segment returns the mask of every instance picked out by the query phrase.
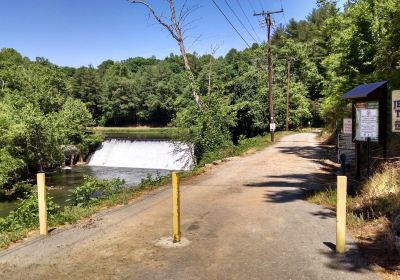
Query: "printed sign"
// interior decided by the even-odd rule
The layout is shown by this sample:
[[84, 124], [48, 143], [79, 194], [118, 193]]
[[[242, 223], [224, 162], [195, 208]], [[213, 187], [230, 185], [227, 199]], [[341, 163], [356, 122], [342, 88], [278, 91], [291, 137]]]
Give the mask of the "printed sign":
[[367, 108], [370, 109], [379, 109], [379, 103], [376, 101], [370, 101], [368, 102], [367, 103]]
[[356, 112], [355, 125], [355, 140], [360, 141], [367, 141], [367, 138], [374, 142], [378, 142], [379, 134], [378, 136], [379, 130], [379, 102], [375, 101], [371, 101], [367, 102], [357, 102], [355, 105]]
[[347, 164], [354, 164], [355, 160], [355, 145], [352, 140], [352, 136], [348, 134], [338, 134], [338, 161], [339, 163], [343, 159], [343, 155], [345, 155], [344, 157]]
[[350, 118], [344, 118], [343, 121], [343, 133], [346, 134], [350, 134], [351, 136], [352, 132], [352, 119]]
[[400, 132], [400, 90], [394, 90], [396, 91], [392, 91], [392, 131], [395, 132]]
[[378, 138], [378, 109], [360, 109], [360, 136], [363, 138]]
[[270, 131], [275, 131], [276, 129], [276, 124], [274, 123], [270, 123]]
[[351, 135], [338, 133], [338, 148], [341, 149], [355, 149], [355, 144], [353, 143]]

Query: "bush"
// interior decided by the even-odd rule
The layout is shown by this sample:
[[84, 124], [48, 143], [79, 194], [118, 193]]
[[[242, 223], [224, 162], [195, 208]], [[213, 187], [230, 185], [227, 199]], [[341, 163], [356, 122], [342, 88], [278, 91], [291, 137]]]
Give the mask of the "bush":
[[125, 181], [118, 178], [110, 181], [97, 179], [89, 176], [85, 176], [83, 185], [79, 186], [69, 192], [71, 192], [71, 198], [67, 200], [73, 205], [86, 205], [91, 202], [96, 201], [104, 197], [112, 195], [121, 191], [124, 187]]
[[0, 201], [2, 201], [6, 200], [6, 191], [4, 189], [0, 189]]
[[[35, 192], [25, 199], [20, 200], [16, 209], [10, 212], [10, 213], [7, 217], [0, 219], [0, 231], [12, 231], [24, 229], [31, 229], [37, 227], [39, 223], [38, 202], [38, 194]], [[51, 220], [58, 214], [60, 210], [60, 206], [53, 201], [51, 197], [47, 197], [47, 201], [48, 219]]]
[[146, 177], [142, 179], [140, 183], [138, 184], [137, 189], [144, 188], [151, 186], [157, 186], [161, 184], [165, 183], [165, 180], [169, 180], [170, 176], [169, 175], [165, 176], [161, 176], [161, 175], [158, 171], [154, 177], [149, 172]]
[[182, 142], [186, 143], [190, 143], [194, 145], [194, 155], [199, 163], [206, 153], [213, 152], [228, 146], [232, 145], [232, 136], [230, 130], [235, 124], [233, 113], [233, 109], [229, 104], [229, 100], [225, 97], [218, 96], [217, 94], [211, 94], [202, 98], [202, 109], [200, 109], [194, 105], [186, 108], [178, 113], [174, 121], [174, 125], [178, 127], [175, 137]]
[[26, 198], [31, 194], [33, 190], [33, 186], [31, 184], [24, 182], [19, 182], [15, 184], [14, 184], [13, 188], [14, 192], [14, 196], [17, 198]]

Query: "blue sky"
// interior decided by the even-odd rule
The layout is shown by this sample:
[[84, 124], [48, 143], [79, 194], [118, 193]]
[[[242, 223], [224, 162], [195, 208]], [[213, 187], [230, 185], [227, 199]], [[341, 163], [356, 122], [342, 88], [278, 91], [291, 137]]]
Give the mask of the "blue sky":
[[[154, 55], [159, 58], [163, 58], [171, 53], [180, 52], [174, 39], [148, 16], [148, 12], [140, 5], [129, 4], [124, 0], [0, 0], [0, 48], [9, 47], [13, 48], [32, 59], [38, 56], [44, 57], [59, 65], [68, 66], [97, 65], [106, 59], [121, 60], [131, 57], [139, 56], [148, 57]], [[221, 46], [217, 55], [223, 55], [231, 48], [242, 49], [246, 47], [244, 43], [215, 7], [210, 0], [188, 0], [189, 4], [200, 6], [189, 19], [196, 20], [192, 25], [189, 35], [200, 38], [195, 42], [189, 37], [187, 44], [190, 52], [195, 51], [200, 54], [206, 53], [212, 44]], [[274, 16], [276, 23], [284, 23], [291, 18], [304, 19], [316, 5], [314, 0], [226, 0], [232, 7], [251, 33], [252, 31], [238, 4], [240, 3], [260, 38], [265, 38], [265, 28], [260, 27], [257, 17], [252, 16], [254, 10], [277, 10], [281, 8], [281, 2], [285, 11], [284, 15], [279, 14]], [[229, 9], [224, 0], [215, 0], [250, 44], [254, 42], [241, 26]], [[157, 11], [161, 11], [166, 8], [166, 0], [149, 0]], [[175, 0], [177, 6], [180, 6], [183, 0]]]

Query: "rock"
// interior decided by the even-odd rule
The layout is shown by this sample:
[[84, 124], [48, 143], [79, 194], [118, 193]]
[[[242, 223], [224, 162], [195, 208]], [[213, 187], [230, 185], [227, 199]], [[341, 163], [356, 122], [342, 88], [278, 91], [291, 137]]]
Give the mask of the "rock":
[[222, 163], [222, 160], [217, 160], [213, 162], [214, 165], [218, 165], [218, 164]]
[[239, 158], [241, 157], [235, 156], [233, 157], [229, 157], [224, 160], [226, 161], [231, 161]]
[[248, 150], [242, 154], [244, 156], [253, 154], [257, 152], [258, 151], [254, 148], [252, 148]]

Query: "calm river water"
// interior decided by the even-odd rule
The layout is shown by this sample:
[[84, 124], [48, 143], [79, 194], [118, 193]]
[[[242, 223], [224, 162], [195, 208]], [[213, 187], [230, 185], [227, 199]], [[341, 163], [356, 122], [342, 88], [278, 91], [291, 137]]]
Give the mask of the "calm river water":
[[[167, 175], [171, 172], [168, 170], [147, 169], [135, 168], [105, 167], [91, 166], [77, 166], [71, 169], [64, 169], [46, 175], [46, 184], [48, 188], [48, 195], [54, 198], [57, 203], [63, 206], [68, 198], [70, 190], [82, 184], [84, 176], [86, 175], [102, 179], [107, 179], [120, 178], [125, 180], [127, 186], [134, 186], [139, 184], [142, 179], [146, 178], [150, 173], [153, 177]], [[10, 211], [16, 207], [17, 202], [15, 200], [10, 202], [0, 202], [0, 217], [6, 216]]]
[[[119, 178], [125, 180], [127, 186], [131, 187], [139, 184], [141, 180], [145, 178], [150, 174], [153, 178], [159, 175], [163, 176], [169, 174], [172, 169], [178, 170], [187, 169], [192, 162], [191, 157], [187, 158], [184, 154], [175, 151], [173, 142], [167, 139], [167, 135], [142, 135], [120, 134], [116, 133], [111, 135], [106, 135], [107, 139], [98, 148], [88, 165], [82, 166], [76, 166], [71, 169], [61, 169], [55, 172], [46, 174], [46, 184], [48, 188], [48, 195], [54, 198], [57, 203], [63, 206], [69, 197], [70, 190], [82, 184], [83, 180], [86, 175], [101, 179], [108, 179]], [[16, 207], [17, 201], [0, 202], [0, 218], [8, 215], [10, 211]], [[149, 140], [154, 138], [164, 140]]]

